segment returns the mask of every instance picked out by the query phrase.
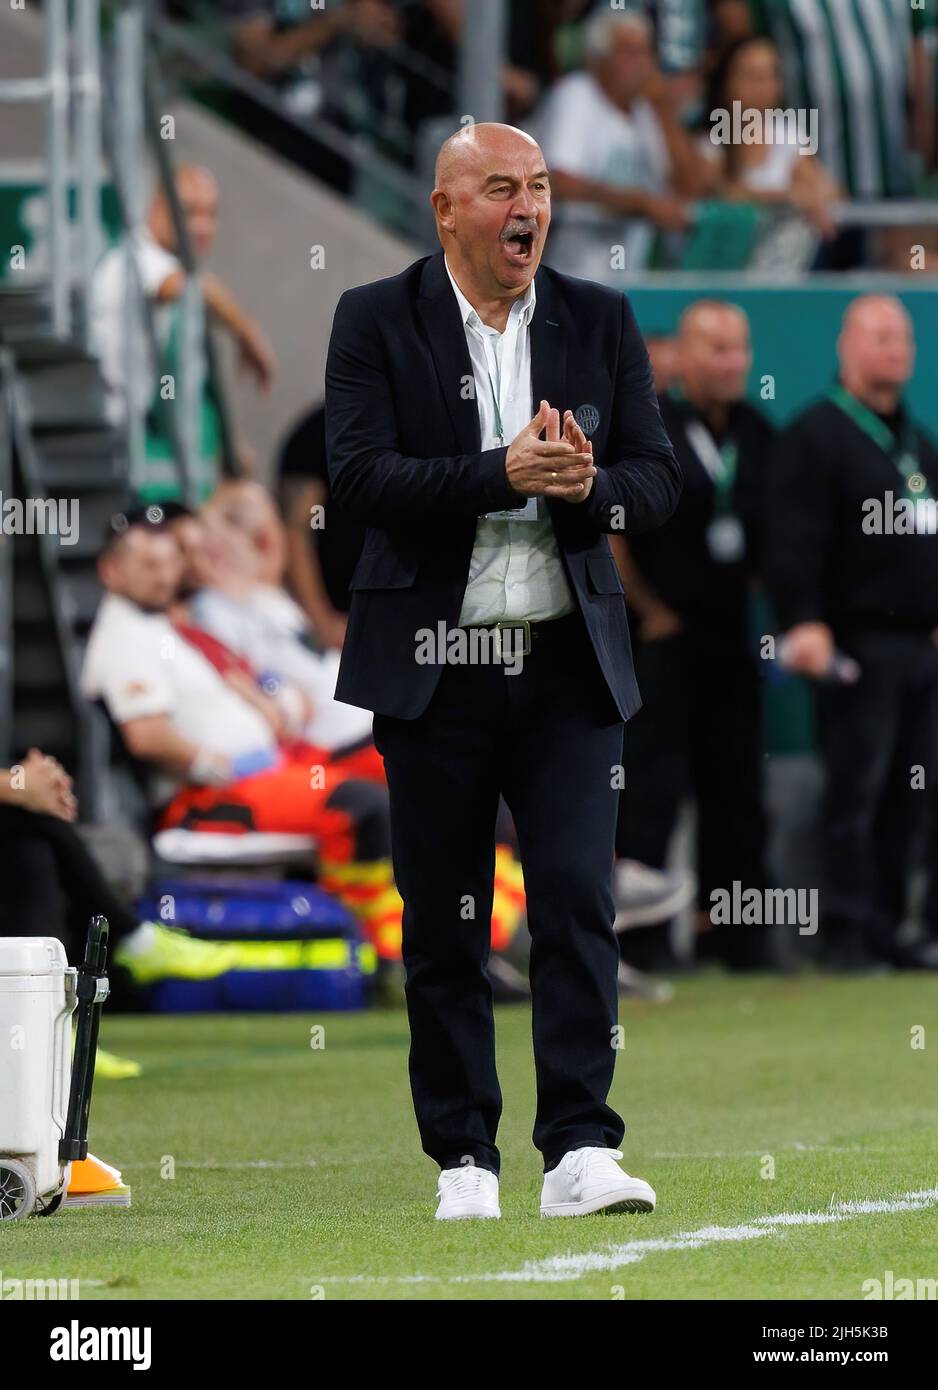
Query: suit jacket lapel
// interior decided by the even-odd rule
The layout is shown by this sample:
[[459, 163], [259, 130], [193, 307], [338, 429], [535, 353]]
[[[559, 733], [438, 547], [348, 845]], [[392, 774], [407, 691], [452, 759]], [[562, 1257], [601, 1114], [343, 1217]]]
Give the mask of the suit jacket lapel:
[[473, 380], [472, 366], [458, 305], [445, 268], [443, 252], [429, 258], [424, 267], [418, 301], [418, 310], [424, 325], [431, 350], [443, 400], [461, 453], [478, 453], [481, 449], [481, 436], [478, 413], [473, 391], [465, 389]]
[[561, 423], [566, 405], [566, 363], [567, 341], [565, 317], [562, 303], [556, 295], [549, 276], [539, 271], [536, 280], [536, 304], [530, 327], [530, 337], [532, 368], [532, 415], [536, 412], [542, 399], [560, 411]]
[[[480, 452], [481, 440], [478, 412], [472, 392], [465, 391], [466, 382], [472, 382], [472, 367], [458, 305], [451, 288], [442, 252], [426, 260], [418, 300], [418, 309], [427, 334], [442, 395], [460, 450], [467, 453]], [[530, 328], [532, 372], [532, 415], [543, 398], [562, 413], [566, 405], [566, 362], [567, 348], [566, 313], [562, 302], [557, 296], [549, 276], [539, 272], [536, 280], [537, 300]]]
[[[567, 400], [567, 320], [565, 307], [555, 292], [550, 276], [539, 271], [536, 280], [537, 299], [530, 329], [532, 368], [532, 416], [537, 410], [542, 399], [559, 411], [562, 429], [563, 414], [566, 408], [574, 408]], [[565, 508], [555, 499], [548, 498], [548, 508], [559, 534], [567, 520]]]

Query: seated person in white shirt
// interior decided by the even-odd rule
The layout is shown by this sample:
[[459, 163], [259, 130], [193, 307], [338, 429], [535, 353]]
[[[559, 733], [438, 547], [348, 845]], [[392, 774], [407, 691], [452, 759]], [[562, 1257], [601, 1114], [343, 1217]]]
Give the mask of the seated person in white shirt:
[[182, 578], [183, 560], [178, 543], [164, 523], [148, 523], [143, 513], [112, 530], [99, 560], [99, 574], [106, 593], [93, 624], [82, 673], [82, 689], [87, 698], [104, 702], [130, 753], [151, 767], [157, 826], [240, 834], [250, 831], [304, 834], [316, 839], [320, 883], [357, 913], [382, 955], [399, 951], [401, 905], [391, 870], [387, 791], [381, 783], [356, 776], [353, 758], [340, 765], [321, 748], [278, 741], [279, 711], [263, 693], [251, 697], [242, 682], [229, 679], [173, 625], [169, 615]]
[[271, 498], [260, 485], [248, 482], [223, 483], [198, 517], [180, 516], [171, 523], [186, 559], [185, 583], [190, 591], [187, 606], [193, 622], [249, 662], [271, 689], [287, 685], [302, 693], [311, 711], [302, 733], [309, 741], [334, 752], [371, 740], [372, 717], [369, 711], [337, 702], [333, 697], [340, 653], [334, 650], [319, 652], [304, 613], [281, 586], [286, 562], [286, 534]]

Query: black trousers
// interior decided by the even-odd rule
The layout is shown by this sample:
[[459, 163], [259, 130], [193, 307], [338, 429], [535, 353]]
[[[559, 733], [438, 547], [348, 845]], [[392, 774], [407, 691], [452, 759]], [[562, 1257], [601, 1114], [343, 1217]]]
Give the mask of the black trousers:
[[446, 666], [428, 710], [413, 722], [376, 715], [373, 735], [385, 762], [391, 798], [393, 859], [397, 885], [404, 901], [403, 950], [411, 1040], [410, 1079], [423, 1150], [445, 1168], [469, 1161], [499, 1172], [496, 1138], [502, 1103], [496, 1068], [492, 994], [484, 968], [488, 956], [493, 889], [495, 824], [500, 792], [514, 817], [524, 874], [531, 945], [530, 968], [537, 1103], [533, 1138], [549, 1169], [570, 1149], [590, 1145], [615, 1147], [623, 1137], [623, 1122], [605, 1102], [614, 1074], [618, 953], [611, 882], [617, 795], [613, 769], [621, 762], [622, 726], [579, 613], [546, 625], [516, 676], [499, 665]]
[[11, 936], [49, 935], [62, 940], [71, 961], [79, 959], [90, 917], [100, 913], [108, 918], [111, 946], [138, 925], [127, 905], [112, 891], [73, 825], [52, 816], [34, 813], [15, 807], [1, 806], [0, 811], [0, 934]]
[[[735, 879], [748, 889], [765, 887], [765, 820], [762, 797], [762, 734], [760, 677], [743, 629], [733, 632], [689, 622], [679, 634], [662, 640], [635, 644], [635, 664], [644, 703], [626, 735], [627, 777], [621, 800], [617, 844], [618, 853], [662, 869], [683, 801], [691, 795], [696, 803], [698, 902], [702, 910], [709, 911], [713, 889], [731, 889]], [[662, 928], [648, 928], [623, 934], [622, 953], [636, 964], [654, 966], [657, 962], [643, 953]], [[729, 959], [749, 946], [747, 930], [736, 926], [722, 932], [721, 950]]]
[[[862, 676], [856, 684], [820, 686], [817, 691], [818, 721], [826, 778], [823, 824], [824, 883], [822, 905], [824, 937], [835, 947], [839, 938], [851, 938], [888, 959], [893, 952], [895, 935], [905, 913], [909, 872], [924, 858], [930, 877], [924, 916], [931, 933], [938, 940], [938, 866], [933, 856], [938, 852], [938, 737], [938, 651], [927, 633], [866, 631], [837, 634], [838, 645], [858, 660]], [[924, 769], [924, 787], [913, 787], [913, 767]], [[930, 820], [931, 845], [925, 849], [926, 824]]]

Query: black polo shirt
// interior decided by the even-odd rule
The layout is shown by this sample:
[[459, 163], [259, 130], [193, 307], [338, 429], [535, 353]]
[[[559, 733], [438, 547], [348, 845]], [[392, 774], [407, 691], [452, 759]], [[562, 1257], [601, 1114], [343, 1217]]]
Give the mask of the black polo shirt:
[[325, 407], [319, 406], [298, 422], [286, 440], [280, 455], [280, 480], [282, 484], [300, 479], [318, 480], [324, 483], [327, 491], [322, 528], [310, 528], [310, 542], [317, 550], [324, 583], [330, 602], [339, 612], [348, 612], [350, 607], [349, 583], [363, 547], [366, 527], [346, 516], [328, 495], [330, 490], [325, 432]]
[[[927, 630], [938, 625], [938, 534], [896, 531], [895, 512], [890, 530], [877, 535], [870, 503], [906, 500], [938, 498], [938, 454], [929, 438], [900, 410], [892, 417], [875, 417], [889, 429], [898, 447], [887, 451], [839, 405], [828, 397], [810, 408], [777, 438], [769, 473], [768, 496], [767, 579], [782, 629], [803, 621], [825, 621], [838, 630], [873, 628]], [[902, 455], [910, 455], [927, 486], [912, 493], [899, 466]]]
[[[644, 579], [670, 608], [687, 620], [697, 619], [729, 626], [745, 622], [749, 587], [762, 566], [764, 484], [773, 429], [759, 410], [742, 400], [729, 408], [725, 431], [715, 431], [686, 399], [667, 394], [660, 401], [662, 418], [683, 472], [684, 486], [676, 511], [661, 529], [628, 538], [630, 550]], [[715, 449], [735, 456], [735, 475], [727, 498], [721, 498], [707, 460]], [[735, 521], [737, 547], [720, 545], [721, 528], [713, 523], [726, 521], [725, 510], [730, 511], [730, 540]], [[711, 441], [709, 449], [701, 449], [700, 426]]]

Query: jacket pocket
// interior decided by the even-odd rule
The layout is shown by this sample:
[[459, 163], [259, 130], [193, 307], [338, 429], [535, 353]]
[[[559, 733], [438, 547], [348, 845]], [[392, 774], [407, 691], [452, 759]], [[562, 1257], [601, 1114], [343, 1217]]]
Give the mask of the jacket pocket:
[[404, 558], [389, 551], [364, 553], [359, 560], [349, 584], [350, 590], [391, 589], [407, 588], [413, 586], [420, 561], [415, 557]]
[[623, 594], [623, 587], [616, 568], [613, 558], [608, 555], [591, 555], [586, 557], [586, 566], [588, 586], [592, 593], [608, 595]]

